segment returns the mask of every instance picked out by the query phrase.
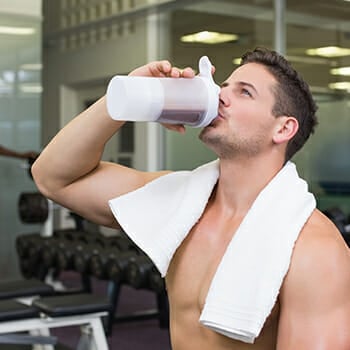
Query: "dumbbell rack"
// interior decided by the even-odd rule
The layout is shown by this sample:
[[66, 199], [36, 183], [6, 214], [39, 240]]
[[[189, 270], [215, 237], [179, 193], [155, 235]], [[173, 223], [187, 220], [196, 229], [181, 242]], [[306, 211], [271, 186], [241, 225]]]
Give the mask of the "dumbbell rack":
[[[47, 264], [48, 260], [52, 265], [50, 270], [57, 270], [58, 274], [64, 271], [72, 270], [81, 275], [82, 281], [82, 288], [60, 291], [59, 294], [73, 294], [85, 292], [91, 292], [91, 278], [95, 277], [92, 270], [88, 266], [94, 253], [91, 248], [91, 241], [102, 240], [106, 241], [104, 249], [98, 249], [94, 252], [103, 256], [107, 247], [113, 245], [113, 239], [107, 238], [101, 238], [101, 234], [93, 234], [80, 231], [68, 230], [55, 231], [52, 237], [42, 237], [39, 233], [35, 234], [19, 236], [16, 243], [19, 260], [24, 262], [22, 266], [30, 267], [32, 271], [24, 271], [23, 275], [27, 278], [35, 278], [44, 279], [43, 274], [36, 274], [37, 266], [43, 266], [47, 272], [50, 268]], [[108, 297], [112, 305], [112, 311], [106, 325], [107, 334], [111, 333], [113, 324], [118, 323], [154, 319], [158, 319], [160, 328], [168, 328], [169, 324], [169, 314], [167, 294], [164, 285], [160, 283], [149, 283], [150, 278], [155, 274], [155, 269], [153, 264], [141, 265], [148, 259], [144, 254], [135, 252], [129, 256], [129, 265], [124, 267], [126, 270], [132, 261], [134, 270], [140, 268], [144, 274], [139, 281], [134, 280], [130, 280], [130, 273], [125, 273], [121, 276], [110, 279], [108, 275], [104, 275], [101, 280], [108, 281]], [[123, 315], [118, 314], [118, 306], [122, 287], [127, 285], [137, 289], [145, 289], [154, 292], [156, 299], [157, 308]], [[49, 247], [63, 250], [67, 253], [72, 249], [80, 250], [87, 248], [87, 255], [90, 254], [90, 259], [85, 258], [85, 268], [83, 272], [73, 265], [58, 264], [57, 259], [58, 252], [56, 252], [56, 259], [47, 259], [47, 254], [51, 254]], [[32, 247], [36, 247], [35, 255], [30, 255]], [[81, 237], [89, 237], [90, 240], [83, 242]], [[62, 267], [67, 267], [67, 270], [62, 270]], [[159, 273], [157, 272], [159, 280], [161, 279]], [[29, 258], [31, 263], [27, 263]], [[102, 241], [98, 244], [102, 245]], [[32, 258], [36, 255], [36, 259]], [[135, 280], [135, 272], [133, 274]]]
[[[107, 335], [111, 332], [113, 323], [118, 323], [145, 320], [154, 318], [158, 319], [160, 328], [169, 328], [169, 312], [167, 294], [165, 288], [164, 281], [160, 276], [153, 263], [128, 239], [122, 234], [122, 239], [104, 237], [100, 232], [85, 232], [80, 218], [75, 220], [76, 228], [63, 230], [54, 230], [53, 220], [54, 210], [58, 207], [55, 203], [37, 194], [23, 194], [19, 207], [22, 213], [21, 218], [24, 223], [41, 223], [42, 227], [39, 233], [21, 235], [17, 237], [16, 246], [22, 273], [25, 278], [37, 278], [44, 281], [57, 280], [53, 276], [58, 276], [60, 272], [72, 270], [78, 273], [81, 277], [81, 288], [60, 290], [59, 294], [91, 293], [91, 277], [108, 282], [108, 297], [113, 307], [107, 323]], [[139, 289], [151, 290], [155, 294], [157, 308], [128, 314], [118, 314], [118, 305], [122, 287], [127, 285]], [[35, 199], [35, 207], [28, 209], [31, 199]]]

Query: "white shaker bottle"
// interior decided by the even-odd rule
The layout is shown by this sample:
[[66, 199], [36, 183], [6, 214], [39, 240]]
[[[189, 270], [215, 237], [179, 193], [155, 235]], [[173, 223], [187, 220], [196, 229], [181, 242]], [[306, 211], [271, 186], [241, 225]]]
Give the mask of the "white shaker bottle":
[[174, 124], [185, 124], [194, 127], [203, 127], [209, 124], [218, 114], [219, 97], [220, 87], [213, 81], [211, 70], [212, 66], [207, 56], [203, 56], [199, 61], [199, 74], [193, 78], [164, 78], [150, 77], [128, 76], [117, 75], [111, 79], [108, 85], [106, 94], [107, 108], [109, 114], [114, 120], [137, 121], [147, 121], [160, 122]]

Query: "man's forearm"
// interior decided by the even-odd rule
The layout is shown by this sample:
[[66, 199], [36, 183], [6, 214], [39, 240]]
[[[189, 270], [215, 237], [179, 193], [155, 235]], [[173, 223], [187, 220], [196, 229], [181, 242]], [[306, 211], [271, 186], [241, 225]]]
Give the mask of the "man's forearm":
[[0, 155], [3, 156], [17, 158], [25, 158], [25, 154], [12, 150], [0, 145]]
[[124, 123], [115, 121], [110, 118], [106, 108], [105, 97], [101, 97], [97, 102], [74, 119], [56, 135], [48, 145], [34, 164], [32, 170], [35, 181], [42, 192], [60, 189], [70, 184], [79, 178], [89, 173], [99, 165], [105, 144]]

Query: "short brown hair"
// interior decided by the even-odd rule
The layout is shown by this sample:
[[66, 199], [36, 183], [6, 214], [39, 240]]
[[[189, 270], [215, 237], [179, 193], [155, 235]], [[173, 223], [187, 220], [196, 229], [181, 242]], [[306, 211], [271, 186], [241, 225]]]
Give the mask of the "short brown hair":
[[269, 72], [273, 75], [278, 84], [274, 88], [275, 103], [272, 110], [273, 115], [277, 117], [283, 115], [295, 117], [298, 120], [299, 128], [295, 136], [288, 143], [286, 152], [285, 161], [289, 160], [297, 151], [301, 149], [318, 123], [316, 115], [317, 107], [311, 93], [308, 85], [299, 74], [283, 56], [276, 52], [265, 48], [257, 48], [253, 51], [250, 51], [244, 54], [240, 65], [251, 63], [256, 63], [264, 65]]

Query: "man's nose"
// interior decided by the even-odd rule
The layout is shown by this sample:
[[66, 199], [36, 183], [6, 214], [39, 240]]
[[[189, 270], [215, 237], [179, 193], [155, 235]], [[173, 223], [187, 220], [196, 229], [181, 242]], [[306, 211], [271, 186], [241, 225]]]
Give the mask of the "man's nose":
[[227, 95], [227, 90], [226, 92], [225, 88], [221, 88], [219, 95], [219, 104], [223, 106], [228, 106], [229, 104], [229, 99]]

